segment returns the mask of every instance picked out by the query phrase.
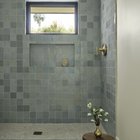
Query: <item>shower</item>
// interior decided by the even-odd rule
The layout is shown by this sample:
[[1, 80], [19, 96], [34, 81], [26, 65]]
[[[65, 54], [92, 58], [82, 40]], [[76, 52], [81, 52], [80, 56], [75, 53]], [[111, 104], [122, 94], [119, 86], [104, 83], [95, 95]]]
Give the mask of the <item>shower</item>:
[[[49, 139], [66, 139], [64, 138], [80, 140], [82, 134], [93, 130], [94, 126], [87, 116], [87, 103], [92, 102], [97, 106], [101, 106], [109, 112], [109, 122], [105, 124], [103, 122], [103, 129], [108, 133], [115, 136], [115, 128], [116, 124], [115, 113], [116, 76], [116, 4], [115, 0], [70, 0], [62, 1], [58, 0], [54, 8], [53, 8], [47, 13], [46, 9], [40, 11], [36, 8], [30, 11], [27, 3], [42, 7], [44, 1], [35, 0], [1, 0], [0, 3], [0, 140], [5, 139], [13, 139], [40, 138], [44, 139], [47, 135]], [[45, 33], [30, 32], [32, 26], [30, 22], [32, 15], [37, 12], [38, 15], [46, 12], [47, 14], [72, 14], [74, 22], [73, 27], [69, 32], [63, 29], [64, 32], [59, 32], [47, 33], [49, 26], [45, 27], [47, 23], [42, 28]], [[97, 51], [98, 48], [102, 53], [106, 48], [107, 45], [107, 52], [103, 53], [106, 55], [100, 55]], [[56, 2], [46, 0], [45, 2], [52, 6]], [[42, 19], [42, 24], [49, 21]], [[70, 16], [66, 19], [70, 22]], [[42, 27], [36, 24], [36, 27], [40, 28]], [[47, 31], [43, 29], [47, 27]], [[61, 9], [59, 3], [59, 1], [61, 4]], [[59, 9], [57, 9], [59, 4]]]

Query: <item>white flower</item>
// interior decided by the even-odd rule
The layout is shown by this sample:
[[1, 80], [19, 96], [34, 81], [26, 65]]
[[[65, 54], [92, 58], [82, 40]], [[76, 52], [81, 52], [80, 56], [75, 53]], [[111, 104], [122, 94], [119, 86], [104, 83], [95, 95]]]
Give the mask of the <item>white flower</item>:
[[109, 122], [108, 121], [107, 117], [106, 119], [104, 119], [105, 122]]
[[92, 117], [91, 119], [92, 120], [90, 121], [95, 123], [97, 120], [95, 119], [99, 119], [105, 122], [108, 122], [108, 117], [109, 113], [108, 112], [104, 112], [106, 111], [102, 108], [100, 107], [94, 107], [90, 101], [87, 105], [88, 110], [89, 108], [89, 113], [87, 113], [87, 116]]
[[90, 113], [88, 113], [87, 116], [92, 116], [92, 114]]
[[99, 113], [98, 117], [102, 117], [101, 113], [100, 115]]
[[87, 105], [87, 106], [90, 110], [92, 107], [92, 103], [90, 101]]
[[110, 114], [107, 112], [105, 112], [104, 115], [107, 116]]
[[91, 119], [91, 122], [95, 122], [95, 120], [93, 119]]
[[99, 110], [99, 112], [103, 112], [104, 111], [101, 107]]

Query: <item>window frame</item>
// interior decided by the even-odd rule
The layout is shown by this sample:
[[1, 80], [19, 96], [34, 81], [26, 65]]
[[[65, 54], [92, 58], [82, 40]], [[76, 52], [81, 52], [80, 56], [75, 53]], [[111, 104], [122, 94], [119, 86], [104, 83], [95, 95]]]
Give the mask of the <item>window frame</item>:
[[[78, 33], [78, 2], [26, 2], [26, 34], [41, 34], [46, 35], [44, 34], [49, 35], [77, 35]], [[72, 7], [70, 6], [74, 7], [75, 11], [75, 24], [74, 22], [75, 26], [74, 24], [75, 28], [75, 32], [73, 33], [54, 33], [56, 32], [52, 33], [44, 33], [46, 32], [42, 33], [31, 33], [31, 23], [30, 25], [31, 21], [31, 16], [30, 18], [31, 12], [31, 6], [39, 6], [46, 7], [44, 6], [55, 7], [66, 7], [64, 6], [68, 7]]]

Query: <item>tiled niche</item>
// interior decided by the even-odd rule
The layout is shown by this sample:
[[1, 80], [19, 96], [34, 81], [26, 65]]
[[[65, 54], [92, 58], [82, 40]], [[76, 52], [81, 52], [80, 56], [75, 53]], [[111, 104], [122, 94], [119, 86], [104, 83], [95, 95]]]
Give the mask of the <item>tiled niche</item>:
[[75, 48], [74, 44], [30, 44], [30, 66], [36, 68], [36, 70], [41, 68], [45, 70], [44, 71], [50, 68], [55, 69], [57, 67], [74, 67], [75, 65]]

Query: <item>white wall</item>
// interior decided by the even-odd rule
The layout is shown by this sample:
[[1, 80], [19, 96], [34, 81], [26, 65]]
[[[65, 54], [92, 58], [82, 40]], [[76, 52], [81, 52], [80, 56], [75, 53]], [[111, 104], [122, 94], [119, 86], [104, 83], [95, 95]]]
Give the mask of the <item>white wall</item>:
[[117, 99], [117, 135], [120, 139], [121, 140], [139, 140], [140, 138], [140, 0], [117, 0], [118, 20], [118, 25], [117, 29], [118, 33], [117, 38], [118, 36], [117, 46], [118, 46], [117, 50], [118, 78]]

